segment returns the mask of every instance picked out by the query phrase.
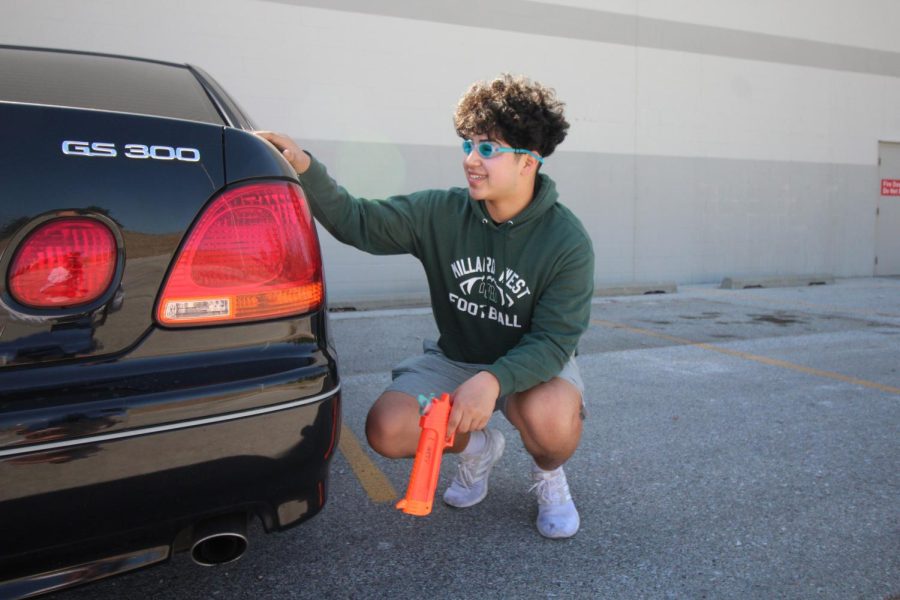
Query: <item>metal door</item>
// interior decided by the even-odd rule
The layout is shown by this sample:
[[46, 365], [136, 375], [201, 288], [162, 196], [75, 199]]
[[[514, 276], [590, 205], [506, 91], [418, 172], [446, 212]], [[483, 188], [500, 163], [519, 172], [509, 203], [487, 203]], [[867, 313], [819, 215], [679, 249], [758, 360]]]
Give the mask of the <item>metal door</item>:
[[876, 217], [875, 275], [900, 275], [900, 143], [879, 142], [879, 167], [880, 181]]

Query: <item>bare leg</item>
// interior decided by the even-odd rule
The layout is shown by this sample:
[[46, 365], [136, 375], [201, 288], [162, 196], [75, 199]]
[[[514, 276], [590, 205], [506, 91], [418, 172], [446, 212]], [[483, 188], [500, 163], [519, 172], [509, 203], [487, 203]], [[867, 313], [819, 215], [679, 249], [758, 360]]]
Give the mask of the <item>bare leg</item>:
[[[421, 430], [419, 426], [419, 405], [416, 399], [409, 395], [394, 391], [387, 391], [380, 396], [369, 410], [366, 425], [366, 436], [371, 447], [380, 454], [388, 458], [410, 458], [415, 455]], [[460, 452], [468, 442], [469, 434], [458, 434], [453, 447], [446, 452]]]
[[582, 432], [581, 397], [576, 387], [563, 379], [555, 378], [549, 382], [537, 386], [510, 399], [506, 412], [509, 419], [518, 429], [524, 445], [540, 471], [532, 469], [533, 491], [537, 494], [538, 507], [537, 528], [541, 535], [550, 538], [567, 538], [576, 534], [580, 526], [580, 517], [571, 496], [564, 471], [560, 468], [576, 451]]
[[506, 411], [507, 417], [518, 430], [526, 449], [540, 468], [549, 471], [561, 466], [573, 455], [578, 446], [582, 432], [582, 420], [581, 416], [582, 402], [581, 395], [575, 386], [561, 378], [555, 378], [548, 382], [540, 384], [526, 391], [517, 393], [509, 398]]

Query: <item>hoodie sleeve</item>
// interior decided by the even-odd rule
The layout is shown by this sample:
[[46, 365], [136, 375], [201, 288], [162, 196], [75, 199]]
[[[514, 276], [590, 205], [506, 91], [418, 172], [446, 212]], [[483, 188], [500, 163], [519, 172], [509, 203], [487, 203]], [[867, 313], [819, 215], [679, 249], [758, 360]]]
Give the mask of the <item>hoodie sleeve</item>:
[[594, 254], [589, 237], [583, 241], [561, 260], [556, 273], [535, 304], [530, 329], [513, 348], [486, 369], [498, 379], [501, 388], [500, 396], [529, 389], [558, 375], [565, 364], [574, 353], [580, 338], [589, 325], [593, 288]]
[[382, 200], [370, 200], [354, 197], [332, 179], [323, 164], [311, 156], [311, 166], [303, 173], [297, 175], [309, 202], [313, 215], [337, 240], [373, 254], [400, 254], [409, 253], [419, 257], [416, 231], [422, 229], [416, 225], [416, 196], [422, 196], [424, 192], [408, 196], [397, 196]]

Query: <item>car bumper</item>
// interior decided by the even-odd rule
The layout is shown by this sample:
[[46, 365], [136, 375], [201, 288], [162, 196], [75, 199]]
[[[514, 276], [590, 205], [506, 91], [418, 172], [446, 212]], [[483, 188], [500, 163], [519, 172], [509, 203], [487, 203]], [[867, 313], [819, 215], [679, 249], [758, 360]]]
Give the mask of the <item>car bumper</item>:
[[[316, 514], [326, 501], [329, 464], [338, 440], [340, 416], [340, 386], [315, 396], [240, 412], [15, 449], [0, 457], [0, 479], [7, 483], [0, 492], [0, 526], [4, 533], [4, 547], [0, 567], [7, 584], [0, 584], [0, 596], [22, 597], [22, 591], [58, 589], [60, 579], [72, 585], [157, 562], [190, 546], [193, 525], [209, 517], [238, 512], [260, 517], [267, 531], [286, 529]], [[5, 589], [13, 584], [19, 591]]]

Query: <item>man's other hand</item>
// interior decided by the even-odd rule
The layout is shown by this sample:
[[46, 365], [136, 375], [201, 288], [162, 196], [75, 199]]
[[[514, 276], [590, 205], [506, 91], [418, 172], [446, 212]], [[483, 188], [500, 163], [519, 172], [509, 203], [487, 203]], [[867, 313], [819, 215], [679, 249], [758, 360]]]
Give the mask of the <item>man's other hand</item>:
[[486, 371], [482, 371], [467, 380], [454, 391], [452, 395], [453, 404], [448, 423], [448, 432], [468, 433], [472, 431], [484, 429], [493, 413], [500, 390], [500, 385], [495, 376]]

